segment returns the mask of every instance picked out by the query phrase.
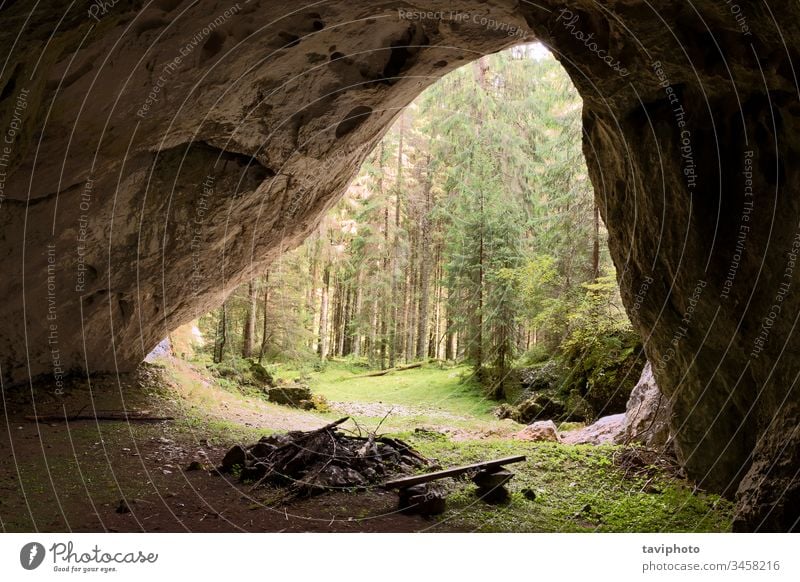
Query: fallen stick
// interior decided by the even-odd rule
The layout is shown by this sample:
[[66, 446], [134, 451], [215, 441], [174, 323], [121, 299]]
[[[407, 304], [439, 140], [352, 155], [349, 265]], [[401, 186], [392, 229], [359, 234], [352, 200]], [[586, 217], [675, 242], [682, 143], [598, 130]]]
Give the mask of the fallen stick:
[[344, 423], [351, 418], [347, 416], [324, 426], [311, 432], [315, 433], [324, 431], [332, 429]]
[[49, 415], [37, 415], [25, 416], [25, 420], [33, 422], [59, 422], [82, 421], [132, 421], [147, 422], [170, 421], [174, 420], [173, 416], [155, 416], [139, 413], [113, 412], [107, 412], [109, 413], [87, 414], [59, 415], [55, 414]]

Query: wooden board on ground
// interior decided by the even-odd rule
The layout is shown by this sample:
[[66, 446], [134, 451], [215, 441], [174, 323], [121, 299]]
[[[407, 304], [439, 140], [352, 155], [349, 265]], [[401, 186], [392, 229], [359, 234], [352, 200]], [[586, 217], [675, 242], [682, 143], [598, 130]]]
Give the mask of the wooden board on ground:
[[387, 482], [384, 486], [389, 489], [402, 489], [416, 485], [426, 483], [448, 477], [454, 477], [468, 472], [475, 471], [500, 468], [508, 464], [521, 462], [526, 460], [526, 456], [522, 455], [510, 457], [447, 469], [430, 473], [403, 478]]

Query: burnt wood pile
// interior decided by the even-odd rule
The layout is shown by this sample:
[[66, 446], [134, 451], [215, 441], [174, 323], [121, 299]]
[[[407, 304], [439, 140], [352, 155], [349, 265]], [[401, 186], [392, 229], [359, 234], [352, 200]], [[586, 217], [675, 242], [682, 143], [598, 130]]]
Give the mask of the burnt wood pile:
[[218, 469], [220, 473], [238, 475], [241, 482], [253, 482], [255, 486], [274, 486], [287, 487], [287, 494], [292, 497], [304, 497], [332, 490], [364, 488], [384, 482], [388, 477], [406, 474], [420, 468], [430, 466], [431, 462], [402, 440], [370, 433], [365, 436], [345, 433], [338, 428], [350, 418], [346, 417], [314, 431], [296, 431], [262, 437], [257, 443], [246, 447], [237, 445], [229, 450]]

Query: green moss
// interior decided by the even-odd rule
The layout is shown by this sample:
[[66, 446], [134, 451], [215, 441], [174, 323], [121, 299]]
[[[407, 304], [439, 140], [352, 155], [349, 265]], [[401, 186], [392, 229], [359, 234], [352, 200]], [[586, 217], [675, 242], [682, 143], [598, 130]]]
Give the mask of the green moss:
[[[732, 505], [718, 496], [693, 492], [690, 484], [663, 474], [649, 478], [629, 477], [613, 463], [613, 454], [618, 447], [569, 446], [551, 443], [526, 443], [517, 441], [487, 440], [468, 442], [447, 442], [417, 438], [411, 433], [405, 436], [424, 454], [438, 459], [442, 465], [448, 466], [519, 454], [527, 454], [527, 461], [507, 467], [516, 474], [510, 485], [512, 493], [509, 503], [501, 506], [490, 506], [476, 499], [474, 486], [467, 480], [451, 482], [452, 491], [448, 499], [448, 509], [440, 519], [461, 529], [495, 532], [682, 532], [729, 531], [732, 518]], [[535, 500], [531, 501], [520, 492], [527, 487], [535, 493]]]

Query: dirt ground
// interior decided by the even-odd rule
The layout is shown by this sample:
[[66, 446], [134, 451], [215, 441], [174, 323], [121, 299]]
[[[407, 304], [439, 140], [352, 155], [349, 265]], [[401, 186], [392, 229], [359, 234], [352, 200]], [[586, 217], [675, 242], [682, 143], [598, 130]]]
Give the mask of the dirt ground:
[[[207, 422], [187, 414], [182, 394], [147, 391], [148, 378], [96, 378], [91, 387], [84, 383], [75, 384], [64, 399], [38, 394], [32, 402], [30, 390], [4, 391], [0, 440], [0, 528], [5, 532], [140, 532], [383, 532], [448, 531], [448, 525], [396, 513], [397, 494], [376, 489], [360, 492], [335, 492], [282, 505], [269, 502], [277, 492], [268, 490], [251, 491], [250, 486], [206, 470], [186, 470], [196, 460], [209, 469], [219, 463], [226, 450], [238, 437], [223, 426], [211, 426], [215, 419], [252, 427], [255, 434], [260, 426], [278, 430], [315, 428], [325, 423], [320, 417], [264, 404], [261, 410], [250, 410], [248, 403], [218, 393], [209, 405]], [[35, 414], [87, 413], [93, 410], [148, 410], [155, 415], [175, 415], [176, 420], [151, 423], [110, 421], [33, 422], [25, 417]], [[144, 390], [130, 390], [136, 383], [145, 384]]]

